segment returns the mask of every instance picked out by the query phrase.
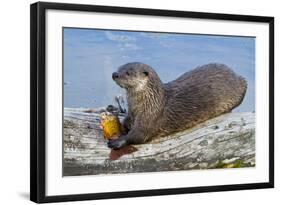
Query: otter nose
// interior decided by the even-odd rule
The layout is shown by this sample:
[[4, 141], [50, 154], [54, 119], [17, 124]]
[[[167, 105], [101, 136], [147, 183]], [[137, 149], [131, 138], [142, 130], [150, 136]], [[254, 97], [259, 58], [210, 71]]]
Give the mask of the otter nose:
[[112, 78], [115, 79], [119, 77], [119, 74], [116, 72], [115, 71], [112, 75]]

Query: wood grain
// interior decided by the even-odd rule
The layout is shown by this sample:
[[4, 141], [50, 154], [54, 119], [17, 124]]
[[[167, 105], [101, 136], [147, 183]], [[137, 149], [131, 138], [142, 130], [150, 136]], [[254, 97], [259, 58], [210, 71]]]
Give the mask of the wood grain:
[[200, 169], [225, 168], [242, 167], [250, 167], [255, 166], [255, 113], [229, 113], [202, 123], [191, 129], [168, 136], [153, 140], [152, 142], [146, 144], [133, 146], [134, 151], [121, 154], [114, 158], [109, 157], [115, 155], [107, 146], [107, 142], [102, 135], [102, 131], [99, 127], [100, 117], [99, 110], [78, 109], [64, 108], [64, 165], [63, 172], [64, 176], [123, 173], [165, 171], [170, 171]]

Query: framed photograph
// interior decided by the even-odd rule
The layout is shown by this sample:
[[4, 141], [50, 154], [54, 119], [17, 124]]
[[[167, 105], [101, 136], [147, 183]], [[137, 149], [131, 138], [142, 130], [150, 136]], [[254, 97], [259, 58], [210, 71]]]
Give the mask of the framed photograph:
[[31, 5], [31, 108], [30, 199], [36, 203], [51, 202], [176, 194], [267, 188], [274, 188], [274, 17], [225, 14], [88, 5], [39, 2]]

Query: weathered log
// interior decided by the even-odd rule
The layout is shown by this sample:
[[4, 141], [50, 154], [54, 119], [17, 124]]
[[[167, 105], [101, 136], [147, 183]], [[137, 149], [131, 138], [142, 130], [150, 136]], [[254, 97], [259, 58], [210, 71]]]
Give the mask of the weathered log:
[[107, 147], [107, 141], [103, 138], [102, 131], [99, 127], [99, 112], [94, 110], [76, 109], [64, 108], [64, 176], [99, 174], [128, 173], [135, 172], [170, 171], [181, 170], [244, 167], [250, 167], [255, 166], [255, 113], [229, 113], [207, 121], [196, 126], [194, 128], [165, 137], [155, 139], [151, 142], [141, 145], [134, 145], [137, 151], [122, 156], [116, 160], [112, 160], [110, 157], [112, 150]]

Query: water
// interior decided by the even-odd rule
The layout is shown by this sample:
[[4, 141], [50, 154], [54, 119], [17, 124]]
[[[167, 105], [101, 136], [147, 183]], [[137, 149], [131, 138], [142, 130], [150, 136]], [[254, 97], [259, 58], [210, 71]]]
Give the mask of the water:
[[222, 63], [227, 65], [233, 69], [236, 73], [245, 77], [248, 83], [248, 88], [243, 102], [235, 111], [243, 112], [247, 111], [251, 112], [255, 110], [255, 38], [251, 37], [235, 37], [200, 35], [174, 34], [167, 34], [140, 32], [112, 31], [89, 29], [76, 29], [64, 28], [64, 107], [84, 107], [93, 108], [106, 106], [110, 104], [114, 104], [114, 97], [121, 94], [125, 96], [125, 91], [118, 87], [111, 78], [112, 72], [116, 71], [119, 66], [129, 62], [142, 62], [148, 64], [154, 68], [159, 75], [163, 82], [168, 82], [176, 78], [182, 74], [198, 66], [213, 62]]

